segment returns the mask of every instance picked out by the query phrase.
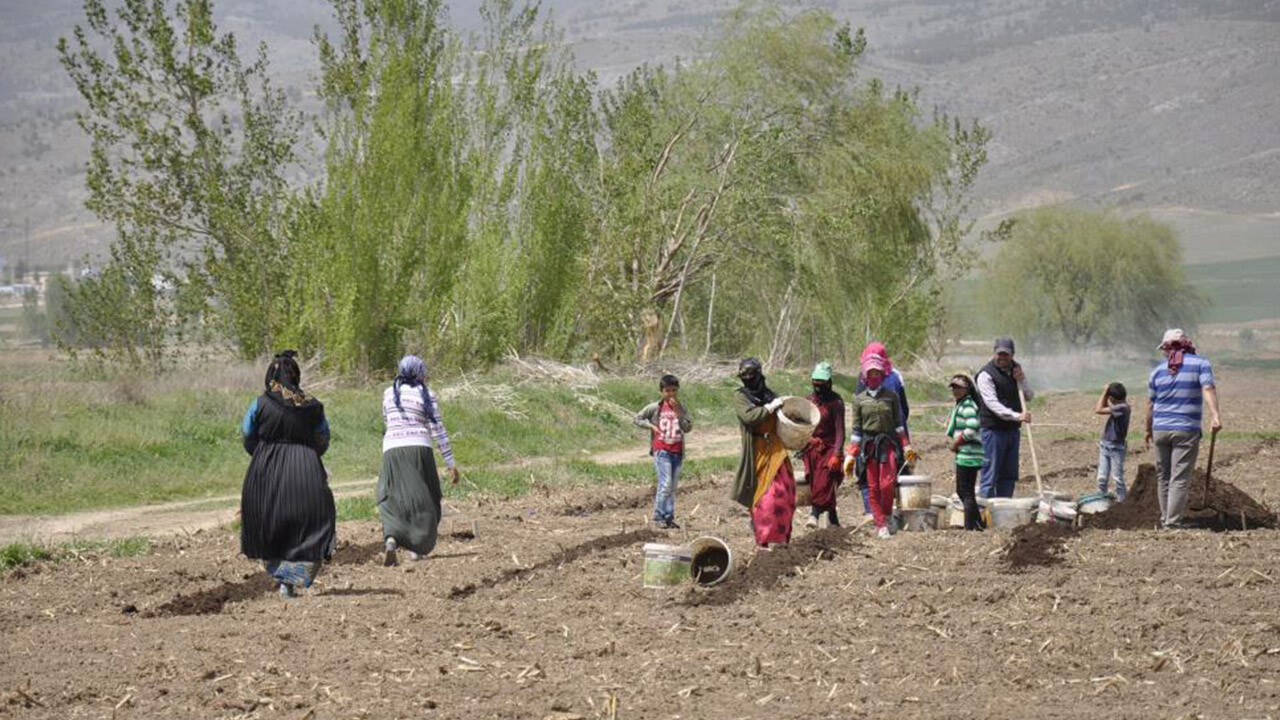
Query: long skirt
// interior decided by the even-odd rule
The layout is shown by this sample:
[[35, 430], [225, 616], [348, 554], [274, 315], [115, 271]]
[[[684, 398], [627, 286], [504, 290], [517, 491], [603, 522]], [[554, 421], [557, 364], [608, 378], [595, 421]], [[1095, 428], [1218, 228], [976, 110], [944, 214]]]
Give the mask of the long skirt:
[[[309, 586], [320, 563], [330, 558], [336, 548], [336, 508], [319, 455], [309, 446], [298, 444], [261, 442], [255, 450], [244, 481], [241, 506], [241, 550], [246, 557], [285, 567], [285, 574], [297, 579], [288, 583]], [[308, 566], [304, 577], [288, 570], [299, 565]]]
[[771, 544], [786, 544], [790, 542], [793, 519], [796, 507], [796, 486], [790, 462], [786, 460], [780, 465], [774, 478], [752, 509], [752, 524], [756, 543], [760, 546]]
[[431, 447], [423, 446], [391, 448], [384, 452], [376, 493], [377, 502], [383, 525], [383, 536], [395, 539], [398, 546], [422, 555], [430, 553], [436, 545], [438, 527], [441, 517], [441, 487]]

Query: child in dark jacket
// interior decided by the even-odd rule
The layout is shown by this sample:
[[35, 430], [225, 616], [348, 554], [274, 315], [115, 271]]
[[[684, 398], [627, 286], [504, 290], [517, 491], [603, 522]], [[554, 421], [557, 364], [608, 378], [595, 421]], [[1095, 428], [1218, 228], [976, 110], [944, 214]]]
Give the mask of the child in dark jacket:
[[1099, 492], [1108, 492], [1108, 479], [1114, 480], [1116, 500], [1123, 502], [1126, 497], [1126, 486], [1124, 476], [1124, 466], [1127, 453], [1126, 441], [1131, 413], [1131, 408], [1127, 401], [1127, 392], [1125, 386], [1118, 382], [1112, 382], [1105, 388], [1095, 408], [1095, 414], [1108, 416], [1099, 445], [1100, 450], [1097, 476]]

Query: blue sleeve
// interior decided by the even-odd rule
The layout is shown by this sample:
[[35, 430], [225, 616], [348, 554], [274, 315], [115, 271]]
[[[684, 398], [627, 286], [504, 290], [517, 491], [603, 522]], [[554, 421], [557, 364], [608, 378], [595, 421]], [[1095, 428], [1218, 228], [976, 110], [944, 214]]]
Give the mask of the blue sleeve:
[[255, 397], [250, 404], [245, 414], [240, 427], [243, 442], [246, 452], [252, 455], [258, 443], [257, 424], [258, 405], [259, 399]]
[[1215, 387], [1216, 385], [1211, 365], [1207, 360], [1203, 360], [1201, 366], [1199, 377], [1200, 386], [1203, 388]]
[[330, 427], [326, 416], [322, 414], [320, 421], [317, 425], [314, 434], [314, 446], [318, 454], [322, 456], [327, 452], [330, 442]]

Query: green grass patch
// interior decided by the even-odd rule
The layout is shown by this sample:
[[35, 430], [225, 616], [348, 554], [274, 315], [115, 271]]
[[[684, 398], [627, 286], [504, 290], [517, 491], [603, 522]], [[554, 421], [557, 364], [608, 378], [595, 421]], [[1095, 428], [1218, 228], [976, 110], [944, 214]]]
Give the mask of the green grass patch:
[[130, 557], [146, 554], [151, 551], [151, 541], [145, 537], [129, 537], [112, 540], [80, 541], [50, 545], [22, 543], [14, 543], [0, 547], [0, 572], [6, 572], [12, 568], [25, 566], [38, 562], [55, 562], [71, 558], [96, 557], [106, 556], [115, 558]]
[[[0, 360], [0, 514], [56, 514], [101, 508], [236, 495], [240, 489], [248, 462], [239, 434], [240, 419], [255, 395], [252, 384], [240, 389], [238, 379], [221, 381], [221, 388], [196, 376], [186, 385], [177, 377], [154, 379], [124, 375], [82, 374], [72, 364]], [[459, 465], [482, 490], [513, 496], [529, 485], [529, 471], [509, 468], [524, 459], [570, 457], [646, 442], [645, 433], [630, 423], [635, 412], [659, 396], [656, 379], [610, 379], [591, 389], [574, 389], [561, 384], [517, 382], [513, 377], [497, 372], [470, 380], [467, 393], [451, 389], [448, 379], [437, 383], [443, 395], [442, 411]], [[333, 437], [324, 461], [335, 482], [374, 478], [380, 468], [382, 432], [381, 400], [383, 384], [364, 387], [322, 388], [316, 392], [325, 405]], [[728, 377], [719, 382], [683, 384], [682, 398], [699, 429], [735, 424], [729, 400], [736, 383]], [[806, 387], [783, 373], [781, 392], [796, 392]], [[540, 461], [536, 474], [562, 471]], [[583, 471], [574, 478], [585, 482], [595, 473]], [[451, 492], [474, 492], [469, 485]]]
[[358, 520], [376, 520], [379, 516], [374, 496], [370, 495], [352, 496], [338, 498], [336, 502], [337, 518], [339, 522]]

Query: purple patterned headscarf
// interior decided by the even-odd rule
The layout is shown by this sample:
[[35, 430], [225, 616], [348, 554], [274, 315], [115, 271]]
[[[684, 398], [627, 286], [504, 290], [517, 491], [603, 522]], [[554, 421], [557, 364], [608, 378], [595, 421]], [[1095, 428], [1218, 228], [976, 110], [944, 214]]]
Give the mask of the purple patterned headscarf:
[[423, 407], [428, 419], [434, 421], [433, 413], [426, 383], [427, 369], [425, 362], [418, 356], [411, 353], [401, 358], [393, 388], [395, 402], [397, 409], [402, 411], [400, 387], [404, 385], [423, 388]]

